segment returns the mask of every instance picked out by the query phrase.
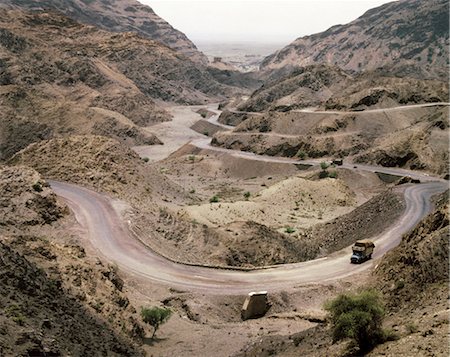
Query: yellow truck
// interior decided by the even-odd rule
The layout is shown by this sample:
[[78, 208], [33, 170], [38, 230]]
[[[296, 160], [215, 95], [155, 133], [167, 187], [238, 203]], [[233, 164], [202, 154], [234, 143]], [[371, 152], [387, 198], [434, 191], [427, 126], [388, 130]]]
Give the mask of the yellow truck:
[[373, 242], [369, 240], [357, 240], [352, 248], [353, 253], [350, 259], [351, 263], [358, 264], [370, 259], [371, 259], [373, 252], [375, 246]]

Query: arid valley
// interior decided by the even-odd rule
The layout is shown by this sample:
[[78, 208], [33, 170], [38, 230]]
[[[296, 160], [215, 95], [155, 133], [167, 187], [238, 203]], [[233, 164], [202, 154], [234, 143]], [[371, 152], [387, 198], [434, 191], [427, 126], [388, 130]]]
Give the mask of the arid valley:
[[[324, 32], [302, 37], [264, 57], [255, 49], [226, 51], [225, 47], [211, 46], [211, 53], [202, 53], [188, 37], [165, 21], [148, 6], [133, 0], [4, 0], [0, 4], [0, 356], [197, 356], [201, 357], [320, 356], [449, 356], [449, 304], [449, 5], [447, 1], [399, 0], [371, 9], [348, 24], [334, 26]], [[375, 245], [365, 261], [352, 265], [355, 241]], [[250, 293], [265, 297], [264, 311], [248, 318]], [[143, 313], [152, 309], [169, 312], [156, 323]], [[348, 310], [340, 320], [334, 315], [354, 302], [365, 311]]]

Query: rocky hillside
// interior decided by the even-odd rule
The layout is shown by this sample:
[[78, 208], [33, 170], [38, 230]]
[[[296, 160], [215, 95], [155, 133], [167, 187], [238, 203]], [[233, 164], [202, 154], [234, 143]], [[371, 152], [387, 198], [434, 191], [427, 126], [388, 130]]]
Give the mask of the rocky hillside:
[[168, 23], [158, 16], [150, 7], [135, 0], [91, 0], [87, 1], [83, 0], [4, 0], [0, 5], [0, 7], [20, 8], [30, 10], [47, 10], [52, 9], [62, 13], [73, 19], [82, 23], [93, 25], [112, 32], [136, 32], [142, 36], [149, 39], [155, 40], [166, 45], [196, 62], [207, 64], [208, 60], [204, 54], [197, 50], [196, 46], [181, 32], [175, 29]]
[[25, 13], [21, 11], [0, 10], [0, 134], [1, 159], [7, 158], [33, 141], [64, 135], [77, 134], [100, 134], [123, 140], [131, 145], [159, 143], [157, 139], [142, 131], [139, 127], [170, 119], [169, 114], [155, 104], [155, 100], [183, 103], [202, 103], [210, 98], [219, 98], [227, 89], [218, 83], [201, 67], [165, 46], [132, 33], [111, 33], [89, 26], [80, 24], [66, 17], [53, 13]]
[[443, 175], [448, 172], [448, 106], [436, 106], [436, 107], [410, 108], [369, 112], [364, 111], [350, 112], [312, 113], [291, 110], [287, 112], [269, 112], [263, 115], [255, 116], [244, 121], [232, 131], [226, 131], [215, 133], [211, 143], [217, 146], [267, 155], [306, 158], [348, 157], [356, 162], [374, 163], [378, 165], [390, 167], [403, 167], [413, 169], [421, 169]]
[[239, 105], [238, 109], [242, 111], [257, 112], [269, 110], [286, 111], [308, 107], [320, 107], [324, 109], [343, 110], [360, 110], [378, 108], [386, 108], [404, 105], [431, 102], [443, 102], [448, 100], [448, 83], [437, 80], [424, 80], [412, 78], [386, 76], [376, 72], [367, 72], [352, 76], [336, 66], [321, 64], [297, 68], [280, 77], [276, 76], [272, 79], [267, 80], [260, 88], [253, 93], [247, 101]]
[[35, 169], [48, 178], [65, 181], [95, 189], [97, 191], [106, 192], [136, 205], [143, 205], [142, 209], [149, 206], [156, 211], [153, 202], [168, 195], [178, 195], [182, 197], [182, 189], [169, 181], [161, 174], [144, 162], [136, 153], [126, 146], [112, 139], [100, 136], [69, 136], [71, 137], [46, 140], [31, 144], [25, 149], [16, 154], [8, 163], [14, 165], [26, 165]]
[[78, 245], [66, 225], [72, 220], [68, 208], [60, 202], [47, 183], [36, 171], [25, 167], [2, 167], [0, 169], [0, 189], [2, 193], [0, 205], [0, 295], [0, 355], [5, 356], [19, 355], [34, 356], [84, 355], [138, 356], [143, 355], [138, 346], [145, 333], [139, 322], [136, 308], [131, 305], [126, 295], [126, 288], [115, 267], [87, 257], [84, 248]]
[[356, 20], [345, 25], [336, 25], [324, 32], [299, 38], [289, 45], [266, 58], [260, 67], [264, 71], [272, 71], [289, 67], [294, 67], [310, 65], [316, 63], [327, 63], [338, 66], [346, 70], [357, 72], [379, 69], [404, 76], [412, 76], [422, 78], [434, 78], [447, 81], [448, 76], [449, 54], [448, 49], [449, 43], [448, 0], [432, 0], [428, 1], [414, 0], [399, 0], [370, 10]]

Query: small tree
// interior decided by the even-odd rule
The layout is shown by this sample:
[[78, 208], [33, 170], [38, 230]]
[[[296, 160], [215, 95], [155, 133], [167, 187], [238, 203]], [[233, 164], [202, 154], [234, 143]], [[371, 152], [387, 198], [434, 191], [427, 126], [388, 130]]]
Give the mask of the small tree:
[[149, 324], [153, 327], [153, 331], [152, 338], [153, 339], [160, 325], [161, 325], [168, 321], [172, 313], [171, 309], [165, 308], [155, 307], [147, 308], [141, 307], [141, 315], [144, 322]]
[[349, 338], [355, 341], [362, 352], [367, 351], [377, 344], [383, 341], [384, 337], [384, 332], [382, 328], [382, 323], [384, 315], [384, 309], [379, 294], [371, 289], [354, 295], [348, 294], [342, 294], [325, 305], [325, 309], [329, 312], [329, 318], [332, 324], [333, 342]]

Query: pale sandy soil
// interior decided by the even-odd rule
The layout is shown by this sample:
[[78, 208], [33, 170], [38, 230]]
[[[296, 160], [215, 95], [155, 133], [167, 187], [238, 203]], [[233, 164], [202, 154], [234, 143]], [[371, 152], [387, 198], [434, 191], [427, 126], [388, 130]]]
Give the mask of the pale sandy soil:
[[199, 107], [176, 106], [168, 109], [168, 110], [173, 116], [173, 120], [145, 128], [147, 132], [152, 133], [160, 137], [164, 145], [139, 146], [132, 148], [142, 157], [148, 157], [150, 162], [155, 162], [163, 159], [167, 157], [172, 153], [190, 141], [194, 139], [204, 138], [204, 135], [198, 133], [190, 129], [190, 127], [199, 120], [202, 119], [201, 115], [195, 112]]
[[342, 180], [326, 179], [318, 181], [307, 180], [299, 177], [291, 177], [258, 192], [247, 201], [243, 200], [231, 203], [223, 202], [206, 204], [187, 207], [182, 211], [200, 223], [212, 226], [221, 226], [232, 222], [251, 220], [281, 230], [287, 226], [298, 228], [306, 228], [318, 223], [329, 220], [351, 211], [354, 207], [354, 195]]

